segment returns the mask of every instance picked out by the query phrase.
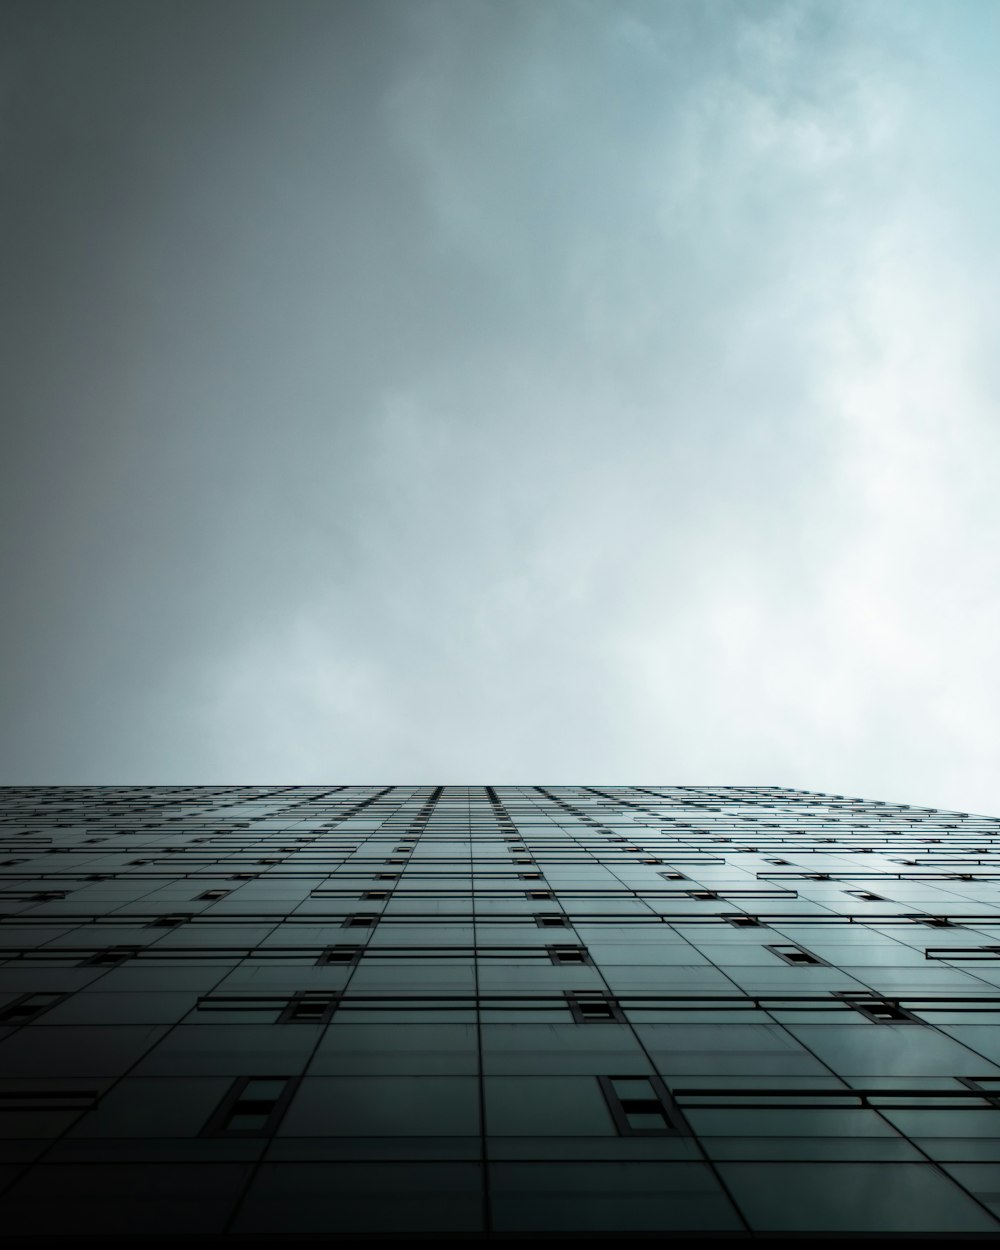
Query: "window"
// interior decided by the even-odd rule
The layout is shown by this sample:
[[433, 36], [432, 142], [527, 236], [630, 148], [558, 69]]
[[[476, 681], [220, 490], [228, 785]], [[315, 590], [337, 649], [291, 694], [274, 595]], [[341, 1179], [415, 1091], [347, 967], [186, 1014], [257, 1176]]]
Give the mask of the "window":
[[295, 994], [279, 1017], [278, 1023], [327, 1023], [332, 1016], [340, 997], [338, 993], [311, 991], [302, 991]]
[[762, 923], [757, 917], [745, 914], [733, 914], [723, 918], [731, 925], [735, 927], [761, 927]]
[[317, 965], [355, 965], [361, 957], [363, 947], [345, 944], [328, 947], [322, 952], [316, 961]]
[[1000, 1077], [994, 1076], [983, 1076], [978, 1078], [964, 1077], [956, 1078], [959, 1082], [975, 1092], [983, 1094], [994, 1106], [1000, 1106]]
[[149, 923], [146, 927], [161, 928], [174, 928], [193, 919], [193, 913], [175, 913], [173, 914], [168, 914], [158, 917]]
[[346, 916], [341, 927], [365, 928], [374, 927], [377, 923], [379, 918], [378, 913], [359, 913]]
[[49, 993], [40, 992], [23, 994], [0, 1010], [0, 1024], [15, 1026], [31, 1023], [45, 1012], [70, 995], [63, 993]]
[[200, 900], [210, 901], [219, 899], [228, 895], [231, 891], [223, 889], [206, 890], [196, 898]]
[[540, 927], [567, 927], [567, 917], [561, 913], [540, 913], [535, 915], [536, 924]]
[[917, 1024], [922, 1023], [909, 1012], [900, 1006], [898, 1000], [886, 999], [860, 993], [844, 992], [835, 995], [867, 1018], [878, 1023], [898, 1023]]
[[793, 944], [777, 944], [764, 947], [789, 964], [797, 966], [815, 965], [820, 966], [828, 966], [824, 960], [803, 948]]
[[552, 964], [575, 964], [579, 965], [592, 963], [585, 947], [568, 945], [559, 945], [546, 947]]
[[387, 890], [370, 890], [362, 893], [359, 897], [364, 900], [385, 900], [389, 898], [391, 891]]
[[199, 1135], [206, 1137], [256, 1137], [269, 1136], [277, 1126], [298, 1084], [298, 1078], [284, 1076], [238, 1077]]
[[101, 1093], [94, 1089], [57, 1088], [59, 1083], [55, 1082], [56, 1088], [17, 1089], [0, 1091], [0, 1111], [61, 1111], [88, 1110], [96, 1105]]
[[614, 1076], [599, 1076], [598, 1080], [619, 1134], [626, 1136], [673, 1136], [684, 1132], [683, 1121], [665, 1085], [658, 1077]]
[[138, 955], [142, 948], [135, 946], [114, 946], [96, 952], [82, 962], [81, 966], [116, 966]]
[[566, 991], [565, 995], [574, 1019], [578, 1023], [607, 1022], [624, 1022], [624, 1018], [617, 1000], [600, 992], [576, 991]]
[[554, 896], [551, 891], [542, 889], [527, 891], [525, 897], [530, 900], [551, 900]]

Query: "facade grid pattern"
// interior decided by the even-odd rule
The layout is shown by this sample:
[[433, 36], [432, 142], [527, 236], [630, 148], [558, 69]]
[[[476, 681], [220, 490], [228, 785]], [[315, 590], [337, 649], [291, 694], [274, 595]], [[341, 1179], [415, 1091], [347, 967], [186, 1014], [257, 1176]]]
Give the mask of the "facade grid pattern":
[[345, 786], [5, 787], [0, 815], [0, 1227], [17, 1236], [395, 1237], [457, 1238], [841, 1235], [997, 1238], [1000, 1227], [1000, 820], [770, 786]]

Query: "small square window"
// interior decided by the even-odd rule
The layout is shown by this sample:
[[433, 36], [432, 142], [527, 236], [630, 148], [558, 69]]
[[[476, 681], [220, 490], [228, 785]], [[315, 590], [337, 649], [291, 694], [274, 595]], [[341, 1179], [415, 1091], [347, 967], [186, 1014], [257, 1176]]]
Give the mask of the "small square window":
[[340, 995], [332, 992], [324, 992], [302, 991], [293, 996], [279, 1017], [278, 1023], [312, 1023], [325, 1024], [330, 1020], [336, 1008]]
[[536, 925], [539, 927], [568, 927], [567, 917], [561, 913], [542, 913], [535, 916]]
[[159, 928], [175, 928], [193, 919], [193, 913], [172, 913], [158, 917], [149, 923], [146, 927]]
[[569, 945], [560, 945], [558, 946], [548, 946], [547, 950], [552, 964], [567, 964], [584, 965], [592, 963], [585, 947]]
[[764, 947], [787, 963], [796, 966], [828, 966], [824, 960], [805, 949], [793, 944], [775, 944]]
[[859, 993], [846, 992], [835, 995], [870, 1020], [878, 1023], [901, 1024], [918, 1024], [923, 1023], [901, 1006], [898, 1001]]
[[624, 1136], [676, 1136], [687, 1131], [683, 1120], [664, 1083], [657, 1076], [639, 1077], [633, 1076], [601, 1076], [597, 1078], [619, 1133]]
[[82, 962], [81, 966], [116, 966], [138, 955], [142, 948], [135, 946], [114, 946], [97, 951]]
[[378, 913], [358, 913], [345, 917], [341, 927], [366, 928], [374, 927], [377, 923], [379, 918]]
[[322, 952], [317, 960], [317, 965], [354, 965], [359, 961], [364, 949], [358, 945], [345, 945], [330, 946]]
[[566, 991], [566, 997], [574, 1020], [578, 1023], [593, 1023], [624, 1022], [624, 1017], [616, 999], [598, 992], [576, 991]]
[[1000, 1106], [1000, 1077], [994, 1076], [982, 1076], [978, 1078], [958, 1077], [957, 1080], [971, 1090], [981, 1094], [995, 1106]]
[[67, 993], [54, 993], [39, 992], [23, 994], [4, 1006], [0, 1011], [0, 1025], [18, 1026], [31, 1023], [44, 1013], [68, 997]]
[[277, 1126], [298, 1084], [298, 1078], [283, 1076], [238, 1077], [201, 1132], [202, 1137], [268, 1137]]

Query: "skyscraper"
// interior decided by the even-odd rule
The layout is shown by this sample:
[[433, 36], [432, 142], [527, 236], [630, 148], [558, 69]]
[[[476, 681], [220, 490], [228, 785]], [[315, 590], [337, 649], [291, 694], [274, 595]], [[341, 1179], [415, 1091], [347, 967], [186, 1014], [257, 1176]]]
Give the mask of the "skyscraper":
[[0, 965], [0, 1227], [18, 1235], [445, 1236], [891, 1234], [1000, 1235], [1000, 908], [997, 819], [772, 787], [573, 786], [421, 787], [389, 786], [7, 788], [3, 793]]

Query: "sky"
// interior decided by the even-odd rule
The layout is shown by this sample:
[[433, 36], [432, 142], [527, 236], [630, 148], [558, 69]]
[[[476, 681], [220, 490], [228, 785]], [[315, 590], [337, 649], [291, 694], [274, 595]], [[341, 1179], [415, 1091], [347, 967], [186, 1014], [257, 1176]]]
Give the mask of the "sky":
[[988, 0], [174, 0], [5, 0], [0, 7], [0, 658], [0, 783], [762, 784], [1000, 815], [1000, 75], [1000, 6]]

